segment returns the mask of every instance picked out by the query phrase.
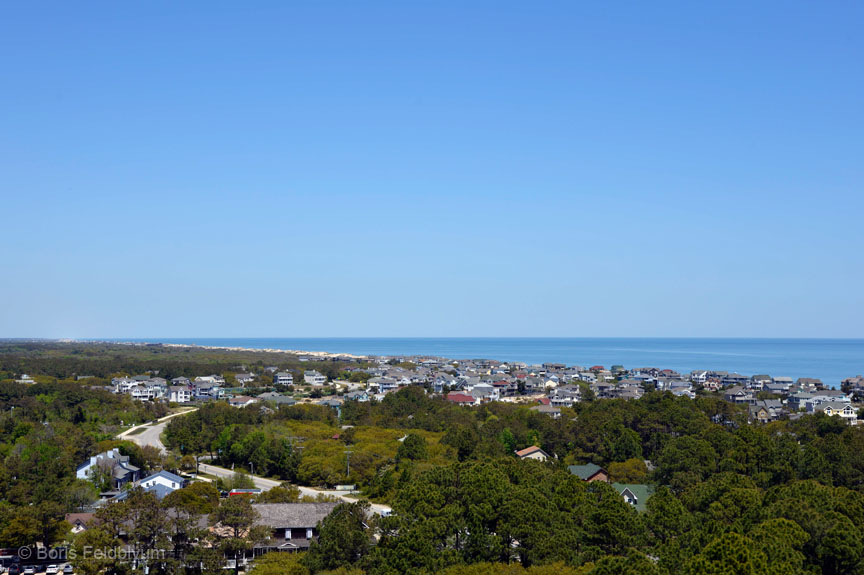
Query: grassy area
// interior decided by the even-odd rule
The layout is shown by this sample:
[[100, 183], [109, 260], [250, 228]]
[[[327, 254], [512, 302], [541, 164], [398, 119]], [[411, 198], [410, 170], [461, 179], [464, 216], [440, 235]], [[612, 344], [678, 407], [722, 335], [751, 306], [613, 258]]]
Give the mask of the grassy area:
[[138, 435], [142, 433], [148, 429], [144, 426], [141, 426], [126, 434], [126, 437], [131, 436]]

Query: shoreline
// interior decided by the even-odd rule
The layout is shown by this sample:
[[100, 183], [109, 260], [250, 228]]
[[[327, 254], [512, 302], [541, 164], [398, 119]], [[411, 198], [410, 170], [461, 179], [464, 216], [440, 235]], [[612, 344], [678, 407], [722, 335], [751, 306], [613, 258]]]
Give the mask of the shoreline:
[[[680, 373], [699, 371], [729, 372], [749, 375], [762, 374], [820, 379], [830, 387], [839, 387], [843, 380], [864, 372], [860, 357], [864, 357], [864, 339], [824, 340], [768, 340], [740, 339], [740, 344], [728, 339], [677, 338], [662, 346], [663, 338], [557, 338], [553, 339], [519, 338], [301, 338], [254, 338], [226, 341], [222, 338], [204, 338], [198, 343], [192, 341], [126, 340], [65, 338], [65, 342], [117, 344], [140, 347], [157, 345], [167, 349], [191, 349], [307, 358], [312, 361], [373, 361], [387, 359], [455, 361], [484, 359], [508, 364], [541, 365], [548, 363], [584, 368], [593, 365], [623, 365], [630, 369], [650, 367], [669, 368]], [[329, 340], [336, 349], [344, 349], [356, 341], [361, 349], [341, 352], [306, 349], [300, 346], [325, 346]], [[823, 349], [836, 350], [843, 352], [826, 361]]]
[[134, 346], [144, 346], [159, 345], [165, 347], [182, 349], [187, 348], [203, 350], [243, 352], [279, 354], [310, 356], [323, 359], [333, 359], [344, 358], [354, 360], [366, 360], [377, 356], [361, 355], [346, 353], [336, 353], [320, 351], [297, 350], [273, 348], [251, 348], [235, 346], [218, 346], [194, 344], [184, 344], [157, 342], [116, 341], [102, 340], [73, 340], [57, 340], [79, 343], [103, 343]]

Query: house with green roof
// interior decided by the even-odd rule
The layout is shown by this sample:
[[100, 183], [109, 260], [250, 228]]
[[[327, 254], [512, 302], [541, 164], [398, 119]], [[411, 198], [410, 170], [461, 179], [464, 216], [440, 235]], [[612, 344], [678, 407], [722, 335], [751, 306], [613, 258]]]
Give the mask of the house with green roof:
[[638, 511], [643, 512], [646, 510], [646, 504], [648, 500], [654, 493], [654, 487], [642, 484], [631, 484], [613, 483], [612, 487], [622, 495], [626, 502], [634, 506]]
[[609, 474], [605, 469], [593, 463], [582, 465], [572, 465], [567, 468], [571, 474], [575, 475], [588, 482], [598, 481], [609, 482]]

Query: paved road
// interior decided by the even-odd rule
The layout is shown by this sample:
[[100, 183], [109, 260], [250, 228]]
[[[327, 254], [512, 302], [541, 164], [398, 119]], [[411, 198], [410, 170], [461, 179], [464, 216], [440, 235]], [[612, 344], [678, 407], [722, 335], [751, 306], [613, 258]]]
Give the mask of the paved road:
[[[141, 446], [149, 445], [157, 448], [161, 451], [166, 449], [160, 438], [166, 425], [171, 418], [190, 413], [196, 409], [192, 409], [173, 414], [160, 419], [156, 425], [147, 424], [130, 429], [118, 435], [120, 439], [127, 439]], [[320, 494], [331, 495], [348, 502], [356, 502], [357, 498], [340, 491], [322, 490], [298, 485], [301, 495], [315, 497]], [[230, 478], [235, 471], [201, 462], [199, 466], [199, 471], [219, 477]], [[257, 476], [251, 476], [257, 488], [265, 491], [280, 485], [282, 482]], [[387, 505], [371, 503], [372, 512], [379, 514], [389, 514], [391, 510]], [[134, 435], [129, 434], [140, 427], [145, 427], [144, 431]]]
[[[160, 437], [170, 419], [178, 416], [187, 414], [197, 410], [197, 408], [179, 412], [159, 419], [157, 424], [153, 425], [147, 424], [129, 429], [118, 435], [118, 439], [127, 439], [143, 447], [147, 445], [155, 447], [161, 451], [166, 449]], [[145, 431], [134, 435], [130, 435], [134, 430], [144, 427]]]

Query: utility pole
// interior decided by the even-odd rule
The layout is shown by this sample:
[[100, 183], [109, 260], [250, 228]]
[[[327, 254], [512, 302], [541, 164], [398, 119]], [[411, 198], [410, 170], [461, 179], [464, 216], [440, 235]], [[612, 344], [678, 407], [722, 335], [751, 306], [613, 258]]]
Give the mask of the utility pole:
[[346, 447], [344, 451], [346, 454], [346, 480], [350, 475], [350, 454], [352, 453], [352, 449], [350, 447]]

